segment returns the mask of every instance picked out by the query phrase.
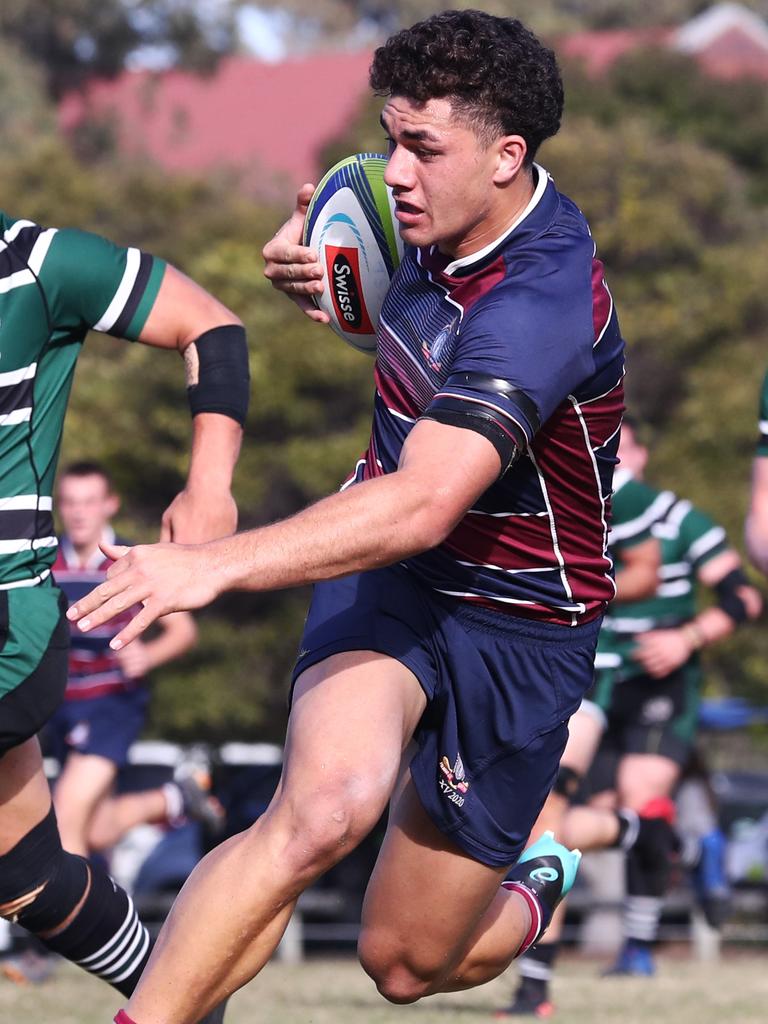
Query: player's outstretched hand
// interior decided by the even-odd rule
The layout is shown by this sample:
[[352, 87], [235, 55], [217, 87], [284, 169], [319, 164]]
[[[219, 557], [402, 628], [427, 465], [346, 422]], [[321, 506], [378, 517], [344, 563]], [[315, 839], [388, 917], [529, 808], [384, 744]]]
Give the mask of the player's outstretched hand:
[[235, 501], [229, 491], [223, 491], [216, 497], [210, 490], [194, 492], [187, 488], [179, 493], [168, 507], [162, 517], [160, 537], [161, 542], [173, 542], [183, 544], [197, 544], [233, 534], [237, 527], [238, 513]]
[[87, 632], [104, 623], [133, 605], [142, 604], [143, 608], [110, 643], [113, 650], [120, 650], [143, 632], [151, 623], [170, 612], [200, 608], [211, 602], [219, 594], [213, 582], [215, 574], [207, 563], [205, 546], [186, 546], [166, 544], [143, 545], [130, 548], [117, 545], [102, 544], [101, 549], [114, 563], [107, 571], [107, 579], [68, 610], [67, 618], [76, 623], [81, 631]]
[[266, 264], [264, 273], [274, 287], [288, 295], [311, 320], [321, 323], [329, 323], [329, 316], [314, 305], [311, 296], [320, 294], [323, 290], [323, 271], [316, 252], [301, 244], [306, 213], [316, 186], [305, 183], [298, 192], [296, 206], [291, 217], [264, 247], [263, 254]]

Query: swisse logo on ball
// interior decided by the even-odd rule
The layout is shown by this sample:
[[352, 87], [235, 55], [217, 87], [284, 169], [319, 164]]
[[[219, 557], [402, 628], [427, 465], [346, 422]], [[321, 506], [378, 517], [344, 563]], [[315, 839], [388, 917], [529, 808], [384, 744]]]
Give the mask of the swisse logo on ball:
[[327, 273], [334, 305], [338, 320], [345, 331], [362, 334], [370, 334], [375, 333], [364, 302], [360, 285], [359, 257], [357, 249], [350, 247], [338, 247], [326, 245], [325, 252]]

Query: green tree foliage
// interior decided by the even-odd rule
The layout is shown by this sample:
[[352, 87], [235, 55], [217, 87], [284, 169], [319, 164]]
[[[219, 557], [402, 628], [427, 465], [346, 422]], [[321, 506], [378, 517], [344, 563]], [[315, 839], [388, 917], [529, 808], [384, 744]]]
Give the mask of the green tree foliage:
[[232, 50], [237, 42], [234, 15], [238, 0], [222, 0], [209, 7], [215, 17], [205, 16], [204, 6], [194, 0], [45, 0], [4, 0], [0, 6], [0, 35], [12, 42], [43, 69], [50, 94], [56, 98], [94, 75], [111, 76], [122, 70], [127, 56], [143, 46], [163, 51], [174, 64], [199, 70], [211, 70], [220, 56]]

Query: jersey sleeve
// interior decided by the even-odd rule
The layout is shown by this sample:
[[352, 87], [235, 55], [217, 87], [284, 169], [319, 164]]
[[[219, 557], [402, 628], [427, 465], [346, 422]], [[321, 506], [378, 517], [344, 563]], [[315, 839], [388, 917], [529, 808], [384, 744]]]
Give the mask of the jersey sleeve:
[[724, 528], [718, 525], [705, 513], [691, 505], [680, 524], [680, 539], [685, 552], [684, 558], [696, 571], [717, 555], [728, 549], [729, 545]]
[[768, 457], [768, 371], [763, 380], [760, 399], [759, 416], [759, 436], [756, 451], [756, 455], [762, 457]]
[[52, 239], [41, 277], [49, 303], [52, 317], [57, 327], [77, 329], [88, 328], [133, 340], [138, 338], [158, 294], [166, 265], [164, 261], [133, 247], [121, 247], [100, 236], [75, 229], [62, 229], [57, 231]]
[[424, 413], [424, 417], [480, 431], [495, 444], [502, 460], [502, 471], [506, 470], [518, 451], [524, 450], [553, 412], [594, 370], [593, 348], [594, 338], [589, 271], [590, 255], [585, 249], [569, 259], [565, 266], [546, 254], [531, 251], [530, 258], [516, 256], [517, 271], [509, 273], [483, 297], [460, 325], [451, 373]]

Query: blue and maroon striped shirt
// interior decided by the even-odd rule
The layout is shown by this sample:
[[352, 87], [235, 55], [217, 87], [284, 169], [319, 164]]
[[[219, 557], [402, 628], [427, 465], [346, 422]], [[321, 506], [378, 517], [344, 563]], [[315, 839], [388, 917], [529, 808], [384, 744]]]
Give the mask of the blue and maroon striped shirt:
[[[123, 671], [116, 655], [109, 646], [111, 639], [127, 625], [141, 607], [137, 605], [120, 613], [108, 622], [84, 635], [73, 622], [70, 627], [70, 648], [68, 678], [64, 701], [87, 699], [136, 690], [145, 684], [147, 680], [128, 678]], [[69, 539], [63, 535], [59, 540], [57, 556], [52, 568], [55, 580], [64, 593], [70, 605], [83, 597], [106, 579], [106, 573], [112, 562], [98, 549], [86, 564], [81, 563]], [[108, 543], [127, 543], [117, 538], [109, 527], [103, 535]]]
[[485, 493], [442, 544], [403, 563], [431, 588], [461, 599], [541, 621], [575, 625], [599, 616], [615, 592], [607, 542], [611, 487], [623, 404], [624, 347], [612, 301], [586, 220], [572, 201], [558, 192], [546, 171], [536, 166], [536, 190], [527, 208], [505, 234], [480, 252], [452, 261], [436, 248], [407, 249], [384, 304], [379, 325], [374, 418], [369, 447], [348, 483], [396, 471], [404, 441], [418, 418], [431, 418], [482, 430], [489, 420], [497, 438], [508, 436], [521, 454]]

